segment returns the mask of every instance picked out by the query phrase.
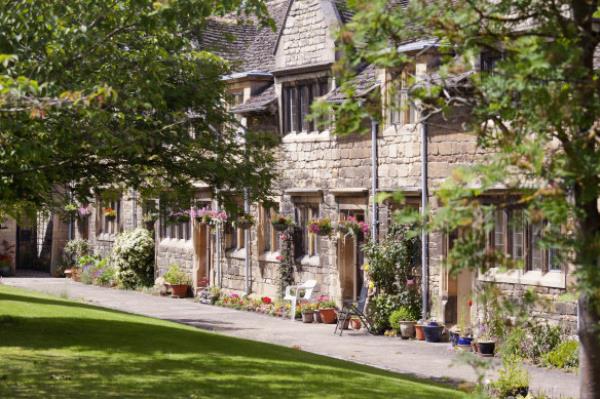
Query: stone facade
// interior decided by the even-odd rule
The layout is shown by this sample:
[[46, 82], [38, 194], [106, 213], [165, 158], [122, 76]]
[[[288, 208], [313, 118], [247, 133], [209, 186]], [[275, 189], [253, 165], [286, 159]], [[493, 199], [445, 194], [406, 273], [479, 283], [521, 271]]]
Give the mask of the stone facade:
[[[337, 57], [331, 33], [344, 22], [336, 2], [328, 0], [277, 1], [278, 35], [256, 47], [254, 38], [252, 48], [267, 49], [260, 56], [265, 68], [256, 74], [256, 64], [227, 78], [231, 92], [241, 96], [242, 106], [236, 111], [242, 124], [250, 129], [281, 134], [281, 143], [276, 152], [278, 177], [274, 187], [277, 212], [297, 218], [303, 207], [308, 207], [320, 217], [329, 217], [334, 223], [349, 215], [359, 215], [370, 223], [372, 219], [372, 141], [368, 136], [339, 137], [328, 131], [303, 131], [283, 134], [284, 113], [288, 105], [283, 102], [283, 88], [290, 83], [326, 80], [329, 91], [335, 90], [336, 84], [331, 72], [331, 65]], [[192, 221], [188, 237], [163, 237], [161, 221], [155, 224], [157, 276], [163, 274], [170, 264], [178, 264], [191, 274], [196, 290], [207, 283], [230, 291], [275, 297], [278, 293], [279, 253], [275, 247], [265, 251], [266, 231], [263, 204], [251, 204], [250, 210], [259, 223], [248, 231], [234, 231], [238, 245], [231, 246], [222, 229], [211, 230]], [[402, 191], [417, 207], [420, 203], [422, 148], [420, 126], [410, 123], [391, 123], [387, 107], [390, 72], [376, 70], [373, 79], [380, 93], [383, 122], [378, 130], [376, 143], [378, 192]], [[329, 295], [339, 302], [356, 298], [360, 277], [361, 256], [358, 244], [339, 237], [317, 237], [312, 245], [315, 251], [298, 257], [295, 278], [298, 283], [314, 278], [319, 283], [317, 293]], [[428, 201], [434, 212], [436, 205], [435, 189], [459, 166], [479, 162], [486, 156], [476, 147], [476, 137], [462, 129], [465, 113], [457, 110], [450, 119], [437, 118], [429, 121], [427, 139], [427, 183]], [[444, 321], [461, 318], [461, 303], [469, 299], [476, 284], [486, 280], [472, 272], [451, 278], [444, 266], [448, 238], [439, 232], [429, 234], [429, 294], [431, 315]], [[495, 281], [507, 295], [518, 295], [524, 288], [533, 287], [550, 300], [550, 305], [539, 309], [537, 315], [556, 322], [575, 323], [576, 309], [573, 303], [563, 299], [569, 282], [562, 272], [549, 276], [536, 276], [526, 273], [516, 276], [497, 275]], [[110, 232], [103, 231], [103, 217], [99, 206], [95, 207], [87, 225], [77, 231], [78, 236], [88, 238], [98, 254], [109, 254], [116, 232], [142, 225], [142, 210], [131, 192], [121, 198], [117, 229]], [[434, 72], [436, 53], [429, 51], [414, 57], [417, 75]], [[378, 206], [378, 224], [381, 234], [385, 234], [392, 208], [384, 204]], [[209, 195], [201, 194], [214, 210], [219, 206]]]

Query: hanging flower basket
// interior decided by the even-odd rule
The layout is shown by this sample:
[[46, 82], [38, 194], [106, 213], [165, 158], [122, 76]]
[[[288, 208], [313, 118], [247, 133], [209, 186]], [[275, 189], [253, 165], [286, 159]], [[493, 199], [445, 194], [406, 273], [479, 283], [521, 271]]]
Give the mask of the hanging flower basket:
[[321, 236], [329, 236], [333, 230], [330, 219], [326, 218], [318, 219], [309, 221], [308, 230], [309, 232]]
[[110, 207], [105, 207], [104, 210], [104, 215], [107, 220], [111, 221], [116, 219], [117, 215], [117, 214], [116, 210]]
[[367, 223], [363, 221], [359, 221], [353, 216], [349, 216], [346, 220], [340, 221], [337, 227], [338, 232], [344, 235], [349, 234], [353, 235], [358, 241], [362, 241], [369, 232], [369, 227]]
[[271, 219], [271, 223], [273, 227], [276, 231], [284, 231], [295, 224], [293, 222], [290, 217], [286, 217], [282, 215], [276, 215]]
[[187, 210], [183, 210], [179, 211], [171, 212], [168, 218], [168, 222], [172, 224], [185, 223], [189, 222], [190, 220], [190, 212]]
[[234, 226], [234, 227], [242, 229], [247, 229], [253, 226], [255, 222], [254, 218], [252, 215], [243, 213], [238, 216], [237, 219], [233, 222]]

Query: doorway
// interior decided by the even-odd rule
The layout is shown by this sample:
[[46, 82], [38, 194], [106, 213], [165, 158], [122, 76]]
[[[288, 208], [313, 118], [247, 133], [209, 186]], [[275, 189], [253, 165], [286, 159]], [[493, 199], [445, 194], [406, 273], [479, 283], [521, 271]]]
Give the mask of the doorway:
[[51, 216], [39, 213], [34, 220], [23, 218], [17, 226], [16, 237], [16, 268], [20, 270], [33, 270], [50, 273], [53, 232], [53, 221]]
[[[455, 275], [445, 266], [443, 270], [442, 280], [446, 282], [445, 291], [442, 285], [443, 290], [442, 297], [446, 300], [444, 306], [443, 312], [444, 322], [447, 324], [459, 324], [470, 325], [471, 321], [471, 309], [470, 305], [472, 298], [474, 277], [475, 277], [474, 271], [467, 269], [463, 269]], [[452, 249], [455, 241], [458, 237], [458, 232], [454, 231], [446, 236], [444, 248], [444, 258], [446, 259], [449, 253]]]
[[[364, 277], [362, 267], [364, 260], [364, 252], [362, 248], [363, 240], [359, 240], [353, 235], [347, 234], [340, 237], [338, 249], [339, 276], [340, 280], [342, 299], [345, 302], [353, 302], [357, 301], [364, 283]], [[339, 214], [340, 221], [344, 221], [351, 217], [355, 218], [358, 222], [365, 222], [365, 211], [356, 209], [342, 209]]]
[[196, 223], [194, 238], [194, 242], [195, 260], [193, 274], [193, 282], [194, 290], [197, 291], [207, 287], [210, 285], [210, 263], [211, 254], [210, 250], [211, 248], [210, 244], [211, 228], [209, 224], [201, 223]]

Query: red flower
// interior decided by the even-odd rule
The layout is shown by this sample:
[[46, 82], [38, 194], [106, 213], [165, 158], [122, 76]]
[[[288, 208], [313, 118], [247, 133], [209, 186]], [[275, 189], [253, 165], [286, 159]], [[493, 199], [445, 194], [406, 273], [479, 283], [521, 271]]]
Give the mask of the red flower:
[[279, 254], [276, 258], [276, 260], [280, 262], [284, 260], [285, 259], [284, 256], [280, 255]]
[[267, 296], [265, 296], [261, 298], [262, 303], [267, 304], [271, 304], [272, 302], [271, 298]]
[[470, 298], [467, 302], [467, 303], [470, 308], [473, 304], [472, 298], [471, 300]]

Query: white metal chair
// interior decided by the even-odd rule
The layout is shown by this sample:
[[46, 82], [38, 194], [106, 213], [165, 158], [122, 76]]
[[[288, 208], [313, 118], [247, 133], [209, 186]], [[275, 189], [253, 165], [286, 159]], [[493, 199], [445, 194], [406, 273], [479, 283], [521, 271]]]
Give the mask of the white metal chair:
[[287, 286], [285, 290], [285, 294], [283, 299], [286, 301], [291, 301], [291, 309], [290, 307], [291, 320], [295, 321], [296, 307], [298, 300], [310, 300], [313, 292], [317, 285], [316, 280], [307, 280], [305, 283], [298, 285]]

